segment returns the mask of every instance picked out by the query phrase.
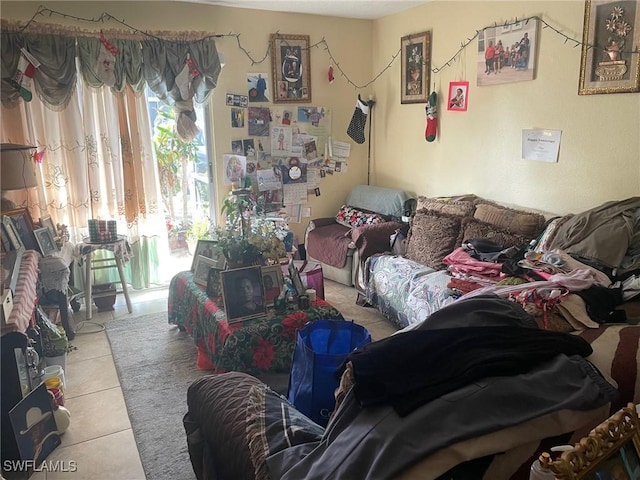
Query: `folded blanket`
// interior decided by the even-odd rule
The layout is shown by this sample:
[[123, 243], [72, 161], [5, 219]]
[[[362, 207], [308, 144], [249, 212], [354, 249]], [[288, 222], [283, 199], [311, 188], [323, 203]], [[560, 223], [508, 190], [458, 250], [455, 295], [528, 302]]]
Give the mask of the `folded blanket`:
[[336, 223], [308, 231], [307, 254], [314, 259], [337, 268], [342, 268], [345, 266], [349, 247], [352, 241], [349, 235], [350, 228], [340, 224]]

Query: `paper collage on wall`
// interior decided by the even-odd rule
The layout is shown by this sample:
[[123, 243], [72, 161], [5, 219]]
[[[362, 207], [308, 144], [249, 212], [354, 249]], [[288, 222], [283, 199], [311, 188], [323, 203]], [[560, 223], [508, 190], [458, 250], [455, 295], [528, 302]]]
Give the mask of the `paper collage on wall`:
[[[231, 152], [224, 156], [224, 174], [225, 184], [239, 184], [245, 176], [249, 178], [254, 191], [262, 197], [267, 212], [274, 213], [281, 212], [287, 215], [291, 222], [301, 222], [302, 206], [308, 202], [308, 195], [321, 196], [320, 181], [328, 175], [347, 172], [347, 161], [350, 154], [350, 143], [331, 139], [332, 116], [331, 109], [320, 106], [279, 105], [274, 107], [248, 106], [245, 110], [248, 138], [231, 139]], [[260, 101], [263, 86], [270, 81], [265, 74], [247, 74], [249, 102]], [[242, 95], [229, 93], [227, 104], [232, 107], [232, 128], [244, 123], [244, 114], [239, 120], [236, 105], [242, 101]], [[262, 79], [265, 83], [258, 89], [258, 82]]]

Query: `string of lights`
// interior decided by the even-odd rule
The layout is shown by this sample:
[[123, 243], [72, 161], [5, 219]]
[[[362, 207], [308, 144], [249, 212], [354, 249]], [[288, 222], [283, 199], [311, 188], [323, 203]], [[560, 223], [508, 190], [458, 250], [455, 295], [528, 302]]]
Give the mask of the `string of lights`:
[[[269, 43], [264, 54], [260, 59], [255, 59], [249, 51], [242, 45], [239, 33], [214, 34], [204, 35], [196, 40], [179, 40], [164, 38], [156, 34], [141, 30], [104, 11], [99, 17], [87, 18], [56, 11], [40, 5], [37, 10], [28, 22], [17, 31], [22, 34], [30, 25], [38, 23], [36, 18], [47, 16], [51, 17], [55, 15], [81, 22], [104, 23], [112, 21], [138, 34], [161, 41], [181, 43], [194, 43], [217, 38], [232, 37], [236, 39], [238, 48], [251, 62], [252, 66], [264, 63], [271, 52]], [[604, 49], [594, 44], [585, 43], [566, 34], [542, 18], [536, 15], [500, 24], [496, 23], [477, 30], [473, 36], [467, 38], [450, 58], [439, 67], [430, 66], [430, 71], [434, 74], [438, 74], [443, 70], [452, 66], [457, 57], [483, 32], [490, 28], [506, 27], [524, 22], [526, 26], [530, 20], [538, 20], [542, 25], [544, 29], [550, 29], [556, 34], [564, 38], [564, 44], [571, 44], [574, 48], [585, 46], [589, 49], [596, 48]], [[363, 89], [372, 84], [388, 70], [392, 67], [394, 63], [400, 55], [401, 49], [397, 50], [391, 57], [387, 65], [380, 70], [371, 80], [362, 84], [358, 84], [351, 80], [346, 71], [341, 67], [340, 63], [332, 53], [327, 40], [323, 37], [320, 41], [309, 46], [309, 49], [322, 47], [328, 56], [331, 63], [340, 73], [347, 83], [358, 89]], [[633, 55], [640, 54], [640, 46], [628, 52]]]

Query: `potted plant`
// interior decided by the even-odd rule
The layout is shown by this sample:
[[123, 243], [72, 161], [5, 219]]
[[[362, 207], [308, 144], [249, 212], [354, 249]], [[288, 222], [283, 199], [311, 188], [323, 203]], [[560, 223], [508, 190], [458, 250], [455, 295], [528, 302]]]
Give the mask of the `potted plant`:
[[60, 365], [64, 371], [66, 367], [66, 355], [70, 348], [69, 341], [63, 328], [55, 324], [45, 315], [40, 315], [39, 322], [42, 345], [42, 349], [45, 362], [47, 366]]

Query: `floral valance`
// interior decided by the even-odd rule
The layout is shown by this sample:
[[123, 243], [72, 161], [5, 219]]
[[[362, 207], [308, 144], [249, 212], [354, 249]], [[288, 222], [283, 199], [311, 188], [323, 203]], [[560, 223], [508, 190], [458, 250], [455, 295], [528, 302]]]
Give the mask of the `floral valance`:
[[112, 38], [107, 34], [44, 33], [41, 28], [38, 33], [28, 33], [3, 27], [1, 34], [1, 56], [0, 71], [2, 80], [1, 99], [4, 104], [11, 104], [21, 97], [28, 101], [27, 85], [52, 109], [61, 110], [67, 105], [75, 89], [78, 67], [85, 82], [92, 87], [110, 86], [115, 92], [122, 92], [127, 84], [136, 92], [142, 91], [146, 85], [163, 101], [169, 104], [188, 104], [193, 100], [202, 104], [216, 85], [221, 66], [214, 39], [210, 38], [194, 41], [164, 40], [156, 37], [142, 38]]

